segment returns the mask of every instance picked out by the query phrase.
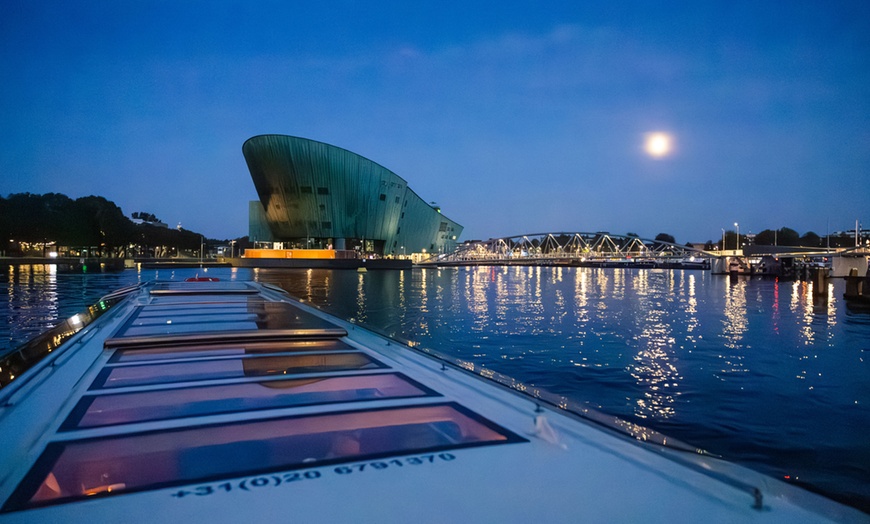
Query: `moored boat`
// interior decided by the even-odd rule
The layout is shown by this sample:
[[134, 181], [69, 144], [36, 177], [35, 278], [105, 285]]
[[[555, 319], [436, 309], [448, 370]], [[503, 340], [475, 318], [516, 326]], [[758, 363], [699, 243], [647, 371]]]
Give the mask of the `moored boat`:
[[109, 522], [293, 520], [323, 522], [443, 522], [714, 521], [812, 522], [868, 520], [861, 512], [728, 462], [648, 429], [604, 415], [476, 366], [403, 344], [304, 305], [276, 288], [251, 282], [201, 282], [149, 283], [112, 294], [60, 331], [3, 358], [0, 373], [0, 499], [3, 522]]

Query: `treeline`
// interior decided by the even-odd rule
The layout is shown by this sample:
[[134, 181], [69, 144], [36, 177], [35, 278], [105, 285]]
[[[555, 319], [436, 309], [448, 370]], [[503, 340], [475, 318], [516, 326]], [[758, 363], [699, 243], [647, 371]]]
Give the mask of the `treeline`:
[[[203, 240], [201, 235], [192, 231], [171, 229], [147, 224], [136, 224], [126, 216], [116, 204], [102, 197], [88, 196], [73, 200], [64, 194], [50, 193], [42, 195], [21, 193], [0, 198], [0, 246], [6, 245], [1, 251], [10, 255], [23, 254], [21, 245], [36, 244], [52, 244], [71, 248], [86, 249], [93, 255], [113, 257], [168, 254], [168, 250], [199, 250]], [[131, 246], [136, 252], [130, 254]]]
[[[766, 229], [754, 235], [740, 235], [739, 240], [741, 246], [753, 245], [816, 248], [824, 248], [829, 247], [833, 248], [850, 247], [855, 246], [855, 239], [854, 235], [843, 233], [832, 234], [824, 237], [810, 231], [802, 235], [793, 229], [784, 227], [776, 230]], [[729, 230], [724, 233], [724, 249], [735, 249], [738, 240], [736, 231]], [[710, 249], [715, 246], [719, 249], [723, 249], [723, 243], [721, 239], [715, 243], [708, 241], [705, 249]]]
[[[803, 235], [792, 229], [785, 227], [777, 230], [766, 229], [754, 236], [754, 245], [774, 245], [789, 246], [812, 247], [823, 247], [825, 240], [813, 231], [807, 232]], [[838, 244], [842, 239], [831, 235], [832, 247], [843, 247]]]
[[[757, 234], [740, 234], [739, 239], [740, 246], [744, 247], [748, 245], [793, 247], [815, 248], [832, 247], [830, 248], [851, 247], [855, 244], [854, 235], [846, 233], [839, 233], [823, 237], [811, 231], [802, 235], [790, 228], [784, 227], [776, 230], [766, 229]], [[707, 240], [702, 247], [707, 251], [726, 249], [733, 249], [737, 248], [738, 236], [735, 230], [727, 230], [718, 241]], [[666, 233], [660, 233], [655, 237], [655, 241], [667, 242], [676, 245], [675, 237]], [[686, 246], [700, 248], [700, 244], [687, 243]], [[626, 233], [627, 237], [636, 237], [636, 233]]]

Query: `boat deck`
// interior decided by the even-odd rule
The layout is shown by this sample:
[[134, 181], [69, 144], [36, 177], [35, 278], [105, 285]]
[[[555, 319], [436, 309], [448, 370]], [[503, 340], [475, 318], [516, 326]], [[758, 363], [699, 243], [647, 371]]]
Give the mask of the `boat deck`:
[[255, 520], [318, 522], [762, 522], [868, 521], [861, 512], [710, 456], [648, 430], [601, 415], [549, 404], [541, 393], [504, 380], [500, 384], [480, 377], [496, 375], [468, 364], [434, 356], [315, 310], [266, 285], [235, 282], [152, 283], [131, 291], [93, 323], [76, 332], [26, 372], [0, 390], [0, 522], [241, 522]]

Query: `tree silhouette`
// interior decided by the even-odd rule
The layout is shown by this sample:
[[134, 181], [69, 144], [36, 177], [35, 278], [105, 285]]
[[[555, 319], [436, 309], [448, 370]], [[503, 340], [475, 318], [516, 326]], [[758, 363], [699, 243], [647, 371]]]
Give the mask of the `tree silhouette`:
[[132, 216], [146, 221], [136, 226], [115, 203], [98, 196], [88, 196], [73, 200], [63, 194], [51, 193], [40, 195], [20, 192], [0, 199], [0, 251], [12, 251], [2, 247], [9, 246], [11, 239], [16, 243], [55, 243], [59, 246], [90, 249], [92, 254], [117, 257], [130, 255], [125, 249], [131, 244], [159, 247], [157, 251], [168, 254], [171, 248], [199, 251], [203, 236], [191, 231], [170, 229], [153, 225], [158, 219], [151, 213], [135, 212]]

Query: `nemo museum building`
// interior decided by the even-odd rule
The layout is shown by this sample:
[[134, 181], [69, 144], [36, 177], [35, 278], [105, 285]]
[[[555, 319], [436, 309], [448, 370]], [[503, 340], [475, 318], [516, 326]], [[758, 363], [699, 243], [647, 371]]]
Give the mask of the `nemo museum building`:
[[413, 254], [432, 254], [453, 252], [463, 227], [442, 214], [437, 206], [428, 204], [413, 191], [405, 180], [379, 164], [345, 149], [309, 139], [280, 135], [259, 135], [246, 140], [242, 149], [259, 198], [249, 204], [249, 239], [257, 245], [271, 248], [246, 250], [245, 259], [350, 259], [374, 256], [381, 258], [404, 258]]

